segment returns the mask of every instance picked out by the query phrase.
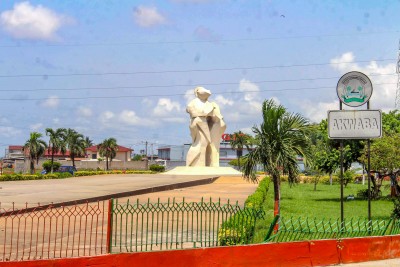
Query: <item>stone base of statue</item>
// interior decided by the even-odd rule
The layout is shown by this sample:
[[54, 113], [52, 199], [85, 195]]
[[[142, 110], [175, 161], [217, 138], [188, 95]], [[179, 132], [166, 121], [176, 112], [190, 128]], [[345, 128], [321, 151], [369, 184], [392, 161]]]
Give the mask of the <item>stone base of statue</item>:
[[220, 176], [242, 176], [242, 173], [235, 169], [231, 167], [198, 167], [184, 166], [180, 166], [168, 171], [163, 173], [163, 174], [172, 175], [201, 175]]

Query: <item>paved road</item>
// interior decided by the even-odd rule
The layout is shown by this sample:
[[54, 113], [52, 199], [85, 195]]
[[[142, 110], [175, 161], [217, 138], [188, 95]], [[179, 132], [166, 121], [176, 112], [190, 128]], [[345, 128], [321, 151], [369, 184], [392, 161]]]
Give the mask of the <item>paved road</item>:
[[118, 194], [125, 192], [134, 194], [134, 191], [164, 186], [172, 186], [177, 184], [186, 182], [190, 183], [198, 181], [209, 182], [212, 176], [196, 175], [187, 176], [177, 175], [148, 175], [124, 174], [126, 175], [104, 175], [84, 177], [77, 177], [65, 179], [60, 179], [28, 181], [12, 181], [0, 182], [0, 194], [1, 208], [11, 208], [14, 201], [17, 208], [23, 207], [25, 202], [30, 206], [40, 204], [58, 203], [63, 202], [93, 198], [109, 195]]
[[340, 265], [338, 266], [349, 267], [396, 267], [400, 266], [400, 259], [389, 259], [391, 260], [374, 261], [361, 263], [345, 264]]

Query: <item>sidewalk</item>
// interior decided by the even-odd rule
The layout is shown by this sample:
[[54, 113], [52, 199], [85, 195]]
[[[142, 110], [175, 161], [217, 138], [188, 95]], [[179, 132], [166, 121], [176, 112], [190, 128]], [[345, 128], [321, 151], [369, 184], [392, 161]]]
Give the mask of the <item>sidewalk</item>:
[[400, 259], [388, 259], [390, 260], [375, 261], [359, 263], [346, 264], [338, 265], [336, 266], [351, 267], [396, 267], [400, 266]]
[[125, 174], [123, 175], [105, 175], [69, 178], [65, 179], [38, 180], [22, 181], [10, 181], [0, 182], [0, 192], [1, 208], [7, 209], [12, 207], [14, 202], [16, 208], [23, 208], [27, 202], [28, 206], [45, 205], [52, 203], [83, 203], [89, 201], [94, 201], [142, 194], [176, 189], [211, 183], [218, 177], [200, 175], [180, 176], [162, 174]]

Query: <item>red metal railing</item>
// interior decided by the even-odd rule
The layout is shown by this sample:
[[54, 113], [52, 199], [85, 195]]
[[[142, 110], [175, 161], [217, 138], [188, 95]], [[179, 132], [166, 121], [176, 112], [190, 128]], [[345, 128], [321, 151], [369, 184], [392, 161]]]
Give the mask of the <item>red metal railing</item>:
[[24, 208], [17, 209], [14, 206], [8, 209], [0, 208], [0, 261], [8, 261], [38, 259], [44, 259], [68, 257], [90, 256], [103, 254], [107, 253], [108, 213], [109, 206], [108, 201], [100, 201], [95, 203], [77, 204], [72, 206], [52, 205], [29, 207], [27, 203]]

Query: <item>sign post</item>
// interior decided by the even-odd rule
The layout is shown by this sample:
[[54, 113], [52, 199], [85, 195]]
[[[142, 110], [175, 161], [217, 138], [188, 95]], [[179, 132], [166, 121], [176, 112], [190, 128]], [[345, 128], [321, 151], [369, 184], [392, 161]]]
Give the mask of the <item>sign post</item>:
[[[344, 74], [339, 80], [336, 88], [339, 101], [340, 110], [328, 111], [328, 137], [331, 139], [340, 139], [340, 163], [341, 197], [341, 221], [343, 227], [344, 221], [343, 178], [343, 141], [350, 139], [367, 139], [368, 161], [367, 171], [368, 181], [368, 220], [371, 220], [370, 170], [370, 138], [380, 138], [382, 135], [382, 115], [380, 110], [370, 110], [370, 104], [369, 100], [372, 94], [373, 88], [371, 81], [365, 74], [355, 71]], [[352, 107], [358, 107], [363, 105], [367, 102], [367, 110], [343, 110], [342, 104]]]

